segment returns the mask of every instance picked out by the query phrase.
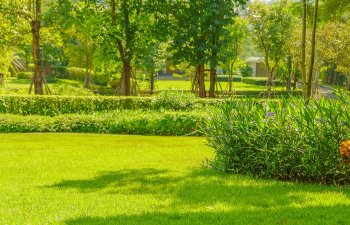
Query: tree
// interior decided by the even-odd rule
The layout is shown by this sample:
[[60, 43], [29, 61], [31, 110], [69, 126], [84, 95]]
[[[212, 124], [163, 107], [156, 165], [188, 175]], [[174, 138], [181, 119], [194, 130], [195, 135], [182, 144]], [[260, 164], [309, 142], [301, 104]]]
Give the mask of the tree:
[[132, 63], [136, 55], [146, 46], [152, 45], [155, 41], [163, 41], [167, 34], [166, 29], [163, 29], [164, 33], [161, 32], [163, 28], [167, 25], [166, 21], [167, 14], [163, 11], [168, 9], [168, 5], [167, 1], [157, 1], [125, 0], [109, 0], [110, 12], [110, 31], [109, 33], [111, 45], [116, 43], [119, 54], [119, 57], [122, 63], [122, 72], [117, 92], [118, 94], [129, 96], [131, 93]]
[[[32, 82], [29, 93], [32, 89], [32, 85], [34, 85], [34, 94], [44, 94], [44, 88], [43, 88], [45, 80], [42, 73], [41, 64], [41, 56], [40, 47], [42, 22], [42, 17], [44, 13], [42, 11], [42, 5], [43, 5], [41, 0], [19, 0], [17, 1], [2, 1], [0, 5], [0, 11], [5, 12], [6, 16], [9, 20], [16, 21], [22, 26], [25, 24], [27, 31], [30, 26], [30, 32], [25, 32], [22, 30], [23, 33], [18, 36], [23, 36], [28, 33], [32, 33], [32, 45], [31, 43], [32, 51], [32, 56], [34, 64], [34, 74], [32, 80]], [[44, 3], [48, 4], [52, 2], [49, 0]]]
[[142, 70], [147, 74], [149, 79], [150, 79], [150, 94], [153, 94], [155, 90], [155, 79], [157, 75], [157, 72], [161, 70], [165, 67], [167, 55], [166, 52], [166, 48], [165, 44], [159, 43], [155, 44], [151, 46], [147, 46], [149, 47], [143, 51], [143, 54], [138, 56], [138, 59], [136, 63], [138, 67]]
[[291, 15], [286, 6], [289, 3], [286, 1], [281, 1], [268, 5], [263, 3], [257, 2], [251, 5], [252, 14], [250, 16], [250, 21], [252, 25], [252, 31], [253, 39], [258, 48], [262, 53], [264, 57], [265, 64], [268, 70], [269, 74], [267, 83], [268, 87], [267, 91], [269, 96], [270, 96], [274, 78], [276, 70], [282, 58], [286, 57], [286, 52], [287, 44], [291, 37], [292, 19]]
[[175, 62], [181, 62], [186, 61], [192, 66], [196, 67], [196, 76], [195, 81], [198, 85], [199, 91], [199, 96], [203, 98], [206, 97], [205, 81], [204, 76], [205, 68], [205, 64], [210, 64], [210, 84], [209, 97], [215, 97], [216, 69], [220, 61], [222, 50], [229, 37], [229, 26], [232, 21], [233, 16], [235, 15], [234, 10], [235, 6], [246, 3], [244, 0], [235, 1], [229, 0], [183, 0], [177, 2], [176, 9], [174, 14], [175, 20], [175, 24], [177, 32], [174, 35], [171, 49], [172, 49]]
[[229, 36], [227, 43], [222, 47], [221, 60], [228, 70], [229, 72], [229, 90], [230, 94], [232, 92], [233, 80], [233, 76], [234, 70], [236, 70], [235, 66], [239, 59], [240, 54], [242, 54], [243, 50], [243, 45], [245, 40], [249, 33], [248, 29], [248, 25], [246, 20], [242, 18], [238, 17], [237, 17], [233, 19], [233, 23], [228, 28], [230, 33]]
[[95, 1], [82, 1], [62, 0], [51, 4], [50, 11], [46, 17], [46, 20], [53, 26], [60, 30], [61, 36], [65, 43], [63, 47], [66, 55], [69, 57], [69, 65], [72, 66], [85, 67], [84, 87], [89, 89], [92, 82], [93, 84], [91, 74], [95, 67], [94, 63], [97, 53], [100, 48], [99, 43], [99, 38], [101, 30], [100, 25], [102, 21], [101, 16], [98, 12], [101, 8]]

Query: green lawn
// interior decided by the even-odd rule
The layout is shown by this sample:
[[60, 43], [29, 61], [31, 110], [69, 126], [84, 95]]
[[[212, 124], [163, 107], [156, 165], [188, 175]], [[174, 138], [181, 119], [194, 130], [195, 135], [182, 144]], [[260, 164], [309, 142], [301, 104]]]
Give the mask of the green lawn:
[[[177, 89], [184, 90], [191, 90], [191, 81], [173, 80], [161, 80], [156, 82], [155, 86], [157, 90]], [[260, 91], [264, 91], [268, 88], [265, 86], [260, 86], [251, 84], [247, 84], [242, 82], [233, 82], [233, 90], [236, 91], [251, 91], [256, 90]], [[229, 90], [228, 83], [226, 82], [220, 82], [221, 88], [218, 85], [219, 89], [220, 89], [228, 91]], [[143, 89], [147, 89], [149, 85], [147, 82], [141, 82], [141, 88]], [[283, 87], [274, 87], [274, 90], [281, 91], [279, 90], [284, 90], [287, 88]], [[206, 88], [208, 91], [210, 84], [211, 83], [207, 81], [206, 83], [205, 81]]]
[[[64, 95], [94, 95], [91, 91], [87, 90], [82, 87], [82, 82], [70, 80], [62, 79], [57, 79], [57, 82], [49, 84], [49, 87], [53, 94]], [[9, 78], [5, 81], [7, 82], [4, 88], [0, 88], [0, 94], [27, 94], [29, 90], [30, 84], [30, 80], [13, 78]], [[187, 90], [191, 90], [191, 81], [167, 80], [161, 80], [156, 82], [155, 86], [156, 90], [165, 90], [172, 89]], [[261, 86], [243, 83], [244, 82], [233, 82], [233, 91], [264, 91], [267, 89], [266, 86]], [[149, 83], [141, 81], [139, 85], [141, 90], [149, 90]], [[218, 85], [219, 90], [228, 91], [228, 82], [220, 82], [221, 88]], [[278, 91], [285, 90], [285, 87], [274, 87], [273, 90]], [[206, 89], [209, 90], [209, 82], [206, 82]]]
[[201, 167], [202, 160], [213, 156], [211, 150], [206, 146], [204, 138], [182, 137], [159, 137], [65, 134], [1, 134], [0, 139], [0, 224], [66, 224], [70, 225], [121, 224], [137, 225], [142, 224], [287, 224], [350, 224], [350, 188], [343, 188], [287, 183], [272, 181], [257, 180], [244, 176], [219, 174]]

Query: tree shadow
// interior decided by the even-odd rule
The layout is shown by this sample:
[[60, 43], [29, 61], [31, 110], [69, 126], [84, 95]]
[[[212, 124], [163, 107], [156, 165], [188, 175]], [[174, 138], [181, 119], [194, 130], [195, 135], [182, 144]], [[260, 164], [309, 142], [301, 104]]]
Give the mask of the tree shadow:
[[166, 170], [163, 170], [148, 168], [146, 169], [134, 169], [124, 170], [109, 172], [102, 172], [97, 176], [91, 179], [81, 180], [63, 180], [62, 182], [49, 186], [45, 186], [45, 188], [72, 189], [76, 189], [82, 192], [92, 192], [106, 190], [108, 194], [116, 194], [120, 193], [129, 194], [146, 194], [158, 192], [164, 189], [170, 188], [168, 187], [175, 184], [182, 179], [181, 178], [172, 176], [170, 172]]
[[[222, 174], [204, 168], [192, 170], [189, 174], [180, 175], [172, 171], [150, 168], [146, 169], [125, 170], [110, 172], [105, 172], [91, 179], [81, 180], [66, 180], [47, 187], [62, 189], [77, 189], [83, 193], [101, 191], [108, 195], [120, 194], [129, 195], [138, 195], [147, 194], [158, 198], [164, 195], [171, 200], [166, 209], [151, 209], [147, 213], [139, 215], [117, 215], [104, 218], [88, 217], [74, 218], [66, 221], [68, 225], [87, 224], [254, 224], [259, 223], [284, 224], [292, 224], [303, 223], [310, 220], [310, 224], [325, 224], [328, 219], [331, 223], [344, 224], [350, 224], [350, 217], [346, 216], [350, 213], [350, 189], [307, 184], [299, 184], [267, 180], [254, 179], [250, 177], [236, 175]], [[327, 197], [336, 199], [334, 201], [328, 201]]]

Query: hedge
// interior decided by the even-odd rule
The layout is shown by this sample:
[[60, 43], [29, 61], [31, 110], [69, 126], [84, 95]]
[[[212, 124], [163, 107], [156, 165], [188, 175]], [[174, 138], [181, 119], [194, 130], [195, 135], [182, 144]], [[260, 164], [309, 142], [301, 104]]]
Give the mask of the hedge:
[[201, 135], [197, 132], [204, 123], [204, 116], [197, 113], [190, 113], [168, 112], [163, 113], [149, 112], [141, 112], [137, 111], [131, 112], [119, 112], [114, 114], [94, 115], [64, 115], [48, 117], [50, 116], [25, 116], [2, 114], [0, 120], [0, 133], [13, 133], [18, 132], [22, 133], [37, 132], [68, 132], [91, 133], [120, 134], [151, 135], [176, 136], [187, 135]]
[[[192, 93], [173, 92], [170, 94], [165, 92], [161, 92], [160, 95], [153, 97], [132, 97], [98, 96], [56, 96], [12, 95], [0, 95], [0, 114], [36, 115], [52, 116], [64, 114], [91, 114], [97, 112], [107, 112], [117, 110], [130, 110], [141, 109], [145, 110], [154, 109], [158, 110], [165, 109], [179, 111], [189, 111], [198, 108], [212, 106], [217, 106], [225, 103], [230, 99], [197, 99], [193, 97], [191, 98]], [[237, 98], [258, 97], [265, 97], [264, 92], [258, 91], [237, 91], [233, 97]], [[301, 95], [301, 92], [295, 92], [279, 91], [272, 94], [273, 97], [287, 96], [290, 95], [297, 96]], [[261, 101], [266, 101], [262, 99]]]
[[17, 79], [31, 79], [33, 76], [33, 72], [21, 72], [17, 73]]
[[68, 96], [0, 96], [0, 113], [6, 114], [7, 113], [11, 114], [30, 115], [50, 115], [69, 114], [80, 113], [89, 114], [100, 111], [110, 111], [118, 109], [145, 109], [150, 108], [152, 100], [151, 98], [125, 97], [105, 97], [83, 96], [76, 97]]
[[[245, 77], [243, 80], [244, 83], [256, 85], [261, 86], [266, 86], [267, 84], [267, 78], [255, 77]], [[283, 81], [277, 80], [275, 80], [274, 83], [275, 86], [283, 86], [285, 85]]]
[[198, 106], [207, 105], [214, 105], [221, 104], [227, 100], [220, 99], [189, 99], [181, 94], [170, 94], [171, 99], [169, 100], [169, 94], [163, 94], [164, 96], [149, 98], [151, 97], [121, 97], [99, 96], [36, 96], [30, 95], [26, 96], [16, 95], [12, 96], [6, 95], [0, 96], [0, 114], [7, 114], [32, 115], [47, 115], [51, 116], [63, 114], [90, 114], [96, 112], [129, 109], [159, 109], [190, 110]]
[[[220, 82], [229, 82], [229, 75], [218, 75], [217, 77], [217, 81]], [[242, 76], [233, 75], [232, 77], [232, 81], [235, 82], [242, 82], [243, 79]]]

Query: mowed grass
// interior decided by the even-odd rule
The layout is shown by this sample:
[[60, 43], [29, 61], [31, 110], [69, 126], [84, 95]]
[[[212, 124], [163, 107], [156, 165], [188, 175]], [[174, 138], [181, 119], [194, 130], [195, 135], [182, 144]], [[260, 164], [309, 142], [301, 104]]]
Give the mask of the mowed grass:
[[[58, 95], [94, 95], [91, 91], [83, 88], [83, 83], [78, 81], [63, 79], [56, 79], [56, 83], [49, 83], [48, 85], [52, 93]], [[7, 78], [6, 82], [5, 87], [0, 88], [0, 94], [19, 94], [23, 95], [28, 94], [30, 86], [31, 81], [28, 79], [18, 79], [11, 77], [12, 78]], [[185, 90], [191, 90], [191, 81], [177, 80], [160, 80], [155, 82], [155, 89], [161, 91], [172, 89]], [[251, 84], [247, 84], [242, 82], [233, 82], [233, 91], [266, 91], [267, 87], [265, 86], [260, 86]], [[220, 91], [228, 91], [229, 89], [228, 82], [219, 82], [216, 88]], [[150, 85], [149, 82], [144, 81], [140, 81], [139, 85], [141, 90], [149, 90]], [[277, 86], [273, 87], [273, 91], [280, 91], [285, 90], [285, 87]], [[208, 81], [205, 84], [207, 90], [209, 90], [210, 84]]]
[[[178, 89], [181, 90], [191, 90], [191, 81], [177, 80], [160, 80], [155, 82], [155, 88], [158, 90]], [[239, 82], [233, 82], [233, 85], [232, 90], [235, 91], [264, 91], [268, 88], [265, 86], [261, 86]], [[227, 91], [229, 90], [228, 82], [218, 82], [217, 88], [220, 90]], [[281, 86], [272, 87], [274, 91], [281, 91], [286, 89], [287, 88]], [[144, 89], [148, 89], [150, 85], [146, 82], [141, 82], [141, 88]], [[209, 81], [205, 82], [206, 89], [209, 90], [210, 85]]]
[[206, 146], [204, 138], [184, 137], [157, 137], [73, 134], [0, 134], [0, 224], [66, 224], [70, 225], [115, 224], [192, 224], [344, 224], [350, 224], [350, 191], [348, 187], [331, 187], [314, 185], [286, 183], [277, 181], [259, 180], [244, 176], [222, 174], [212, 171], [201, 166], [203, 159], [213, 157], [212, 151]]

